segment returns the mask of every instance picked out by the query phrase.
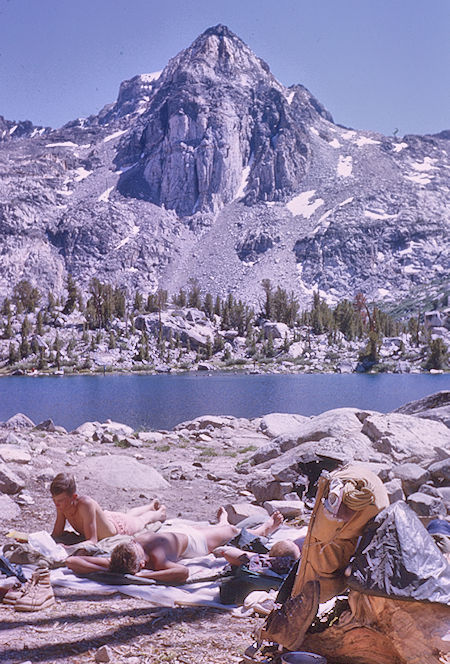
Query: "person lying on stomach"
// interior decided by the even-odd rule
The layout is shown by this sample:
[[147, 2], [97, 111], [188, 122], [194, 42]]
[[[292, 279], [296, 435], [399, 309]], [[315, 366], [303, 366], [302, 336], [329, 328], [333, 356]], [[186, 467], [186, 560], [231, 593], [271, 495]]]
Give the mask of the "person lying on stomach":
[[56, 510], [56, 518], [51, 535], [55, 540], [63, 537], [66, 520], [87, 542], [96, 543], [100, 540], [118, 534], [132, 535], [144, 529], [147, 524], [166, 520], [166, 508], [156, 499], [149, 504], [133, 508], [126, 512], [118, 512], [103, 510], [95, 500], [88, 496], [79, 496], [76, 491], [76, 483], [73, 475], [66, 473], [59, 473], [51, 482], [50, 491]]

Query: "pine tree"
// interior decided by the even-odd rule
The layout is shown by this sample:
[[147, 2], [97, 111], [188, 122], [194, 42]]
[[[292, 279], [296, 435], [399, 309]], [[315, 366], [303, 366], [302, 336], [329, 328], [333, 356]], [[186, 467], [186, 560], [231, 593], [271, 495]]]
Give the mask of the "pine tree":
[[68, 295], [63, 309], [63, 313], [69, 315], [73, 312], [76, 306], [79, 296], [78, 289], [70, 273], [67, 276], [67, 280], [66, 287]]
[[439, 336], [438, 338], [431, 340], [429, 344], [429, 353], [427, 361], [425, 366], [428, 370], [433, 369], [438, 370], [442, 370], [446, 366], [448, 357], [448, 350], [446, 345], [442, 339]]
[[38, 312], [36, 320], [36, 325], [35, 329], [36, 333], [39, 337], [43, 335], [43, 314], [41, 308]]

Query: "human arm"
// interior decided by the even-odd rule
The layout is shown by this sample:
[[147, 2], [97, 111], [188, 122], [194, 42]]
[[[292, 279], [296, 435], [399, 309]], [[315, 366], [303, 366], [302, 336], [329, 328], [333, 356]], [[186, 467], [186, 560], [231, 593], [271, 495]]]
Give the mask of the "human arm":
[[66, 520], [65, 516], [62, 510], [56, 508], [56, 517], [52, 532], [52, 537], [61, 537], [63, 533]]
[[154, 570], [144, 569], [138, 572], [137, 575], [142, 577], [169, 584], [182, 584], [186, 582], [189, 576], [189, 571], [186, 566], [175, 562], [165, 561], [163, 569]]
[[80, 515], [82, 519], [82, 532], [84, 535], [85, 539], [81, 544], [88, 542], [91, 543], [98, 543], [97, 524], [96, 503], [91, 499], [83, 499], [83, 502], [80, 501], [79, 508]]
[[67, 567], [77, 574], [86, 574], [94, 572], [103, 572], [108, 570], [110, 561], [109, 558], [103, 557], [81, 556], [71, 556], [66, 559], [65, 563]]
[[227, 562], [234, 566], [239, 567], [249, 562], [249, 556], [245, 552], [238, 548], [229, 546], [220, 547], [220, 552]]

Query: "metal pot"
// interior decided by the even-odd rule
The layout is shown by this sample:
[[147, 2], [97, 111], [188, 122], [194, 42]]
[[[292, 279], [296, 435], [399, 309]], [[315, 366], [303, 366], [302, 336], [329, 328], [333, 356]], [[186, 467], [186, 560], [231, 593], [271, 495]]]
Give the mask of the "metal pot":
[[298, 651], [294, 652], [290, 652], [285, 654], [281, 656], [281, 664], [327, 664], [327, 660], [323, 656], [309, 652], [303, 652]]

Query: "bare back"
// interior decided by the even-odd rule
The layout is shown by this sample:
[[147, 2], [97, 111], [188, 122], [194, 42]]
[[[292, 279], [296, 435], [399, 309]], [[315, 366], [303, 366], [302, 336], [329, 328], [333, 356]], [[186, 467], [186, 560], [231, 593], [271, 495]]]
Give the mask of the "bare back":
[[[116, 534], [116, 528], [100, 506], [94, 499], [86, 496], [81, 496], [76, 499], [75, 504], [72, 508], [63, 511], [64, 516], [71, 526], [81, 535], [87, 539], [100, 540], [112, 536]], [[95, 535], [93, 538], [93, 527], [95, 523]]]

